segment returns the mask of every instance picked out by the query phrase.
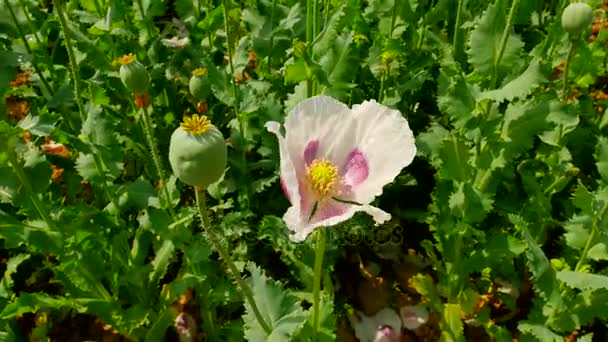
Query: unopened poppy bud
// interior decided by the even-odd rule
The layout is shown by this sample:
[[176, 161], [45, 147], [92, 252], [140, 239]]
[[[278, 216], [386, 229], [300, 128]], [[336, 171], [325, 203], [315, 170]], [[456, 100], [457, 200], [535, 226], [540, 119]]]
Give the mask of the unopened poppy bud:
[[562, 26], [567, 33], [574, 35], [580, 34], [583, 30], [591, 25], [594, 16], [592, 8], [587, 4], [583, 2], [574, 2], [567, 6], [564, 11], [562, 15]]
[[121, 65], [119, 73], [122, 82], [131, 93], [142, 94], [146, 92], [149, 88], [150, 80], [148, 73], [143, 65], [136, 60], [134, 55], [131, 54], [123, 56], [118, 60]]
[[202, 68], [198, 68], [193, 71], [189, 83], [189, 87], [191, 95], [197, 100], [203, 100], [211, 93], [211, 89], [208, 77], [208, 73], [207, 69]]

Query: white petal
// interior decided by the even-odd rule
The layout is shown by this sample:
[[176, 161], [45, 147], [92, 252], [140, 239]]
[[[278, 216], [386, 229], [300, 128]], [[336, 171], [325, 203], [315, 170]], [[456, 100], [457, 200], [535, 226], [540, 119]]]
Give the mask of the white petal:
[[322, 157], [331, 160], [328, 151], [334, 149], [334, 145], [342, 141], [339, 137], [343, 135], [346, 121], [351, 121], [350, 110], [346, 105], [330, 97], [323, 95], [319, 95], [303, 101], [290, 112], [285, 121], [286, 139], [294, 163], [302, 157], [303, 152], [307, 145], [312, 140], [319, 140], [320, 143], [318, 153]]
[[376, 337], [376, 333], [379, 327], [388, 326], [392, 328], [395, 331], [400, 332], [402, 325], [401, 320], [398, 314], [392, 308], [385, 308], [372, 317], [362, 315], [350, 316], [351, 324], [354, 328], [356, 337], [362, 342], [374, 342]]
[[390, 220], [391, 215], [378, 208], [366, 204], [364, 205], [352, 205], [342, 214], [323, 220], [311, 223], [308, 223], [302, 216], [298, 208], [293, 206], [288, 209], [283, 218], [283, 219], [290, 230], [295, 233], [291, 237], [294, 241], [299, 242], [305, 240], [307, 236], [317, 228], [322, 227], [330, 227], [350, 219], [356, 212], [362, 211], [372, 216], [376, 224], [380, 224]]
[[280, 159], [280, 175], [284, 182], [285, 187], [288, 193], [289, 200], [298, 212], [300, 211], [300, 203], [301, 197], [299, 191], [299, 185], [295, 167], [289, 154], [285, 139], [280, 131], [280, 124], [277, 122], [267, 122], [265, 126], [268, 130], [276, 135], [279, 143]]
[[406, 119], [397, 110], [393, 110], [372, 100], [353, 107], [352, 112], [358, 123], [356, 131], [352, 133], [356, 138], [356, 146], [367, 158], [369, 166], [369, 173], [368, 178], [354, 189], [356, 193], [356, 200], [361, 203], [368, 203], [382, 193], [382, 188], [393, 181], [403, 168], [411, 163], [416, 153], [416, 148], [413, 134]]

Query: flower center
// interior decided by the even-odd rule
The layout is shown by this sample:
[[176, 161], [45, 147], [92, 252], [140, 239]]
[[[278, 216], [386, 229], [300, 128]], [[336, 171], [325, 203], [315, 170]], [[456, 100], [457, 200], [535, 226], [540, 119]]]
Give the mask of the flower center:
[[200, 116], [195, 114], [190, 117], [184, 117], [183, 121], [180, 125], [185, 132], [187, 133], [196, 135], [205, 133], [211, 125], [210, 120], [206, 116], [202, 115]]
[[328, 161], [323, 159], [320, 160], [316, 159], [306, 168], [306, 175], [312, 191], [317, 196], [319, 200], [329, 197], [335, 194], [336, 189], [339, 179], [338, 168]]
[[131, 53], [130, 53], [119, 58], [118, 61], [121, 65], [129, 64], [135, 61], [136, 59], [135, 55], [134, 55]]
[[206, 68], [198, 68], [194, 70], [193, 69], [192, 74], [194, 76], [204, 76], [208, 74], [208, 72]]

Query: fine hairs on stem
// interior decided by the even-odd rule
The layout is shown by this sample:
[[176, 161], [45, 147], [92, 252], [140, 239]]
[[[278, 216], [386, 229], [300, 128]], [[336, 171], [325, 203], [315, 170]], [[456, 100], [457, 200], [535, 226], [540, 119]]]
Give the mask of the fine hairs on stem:
[[195, 188], [195, 194], [197, 206], [201, 220], [201, 227], [206, 233], [209, 240], [220, 256], [227, 268], [227, 272], [236, 282], [241, 294], [250, 306], [258, 322], [265, 332], [268, 334], [272, 333], [271, 327], [267, 324], [257, 306], [251, 289], [241, 276], [232, 258], [229, 253], [223, 245], [220, 238], [216, 234], [211, 224], [206, 203], [206, 190], [201, 188]]

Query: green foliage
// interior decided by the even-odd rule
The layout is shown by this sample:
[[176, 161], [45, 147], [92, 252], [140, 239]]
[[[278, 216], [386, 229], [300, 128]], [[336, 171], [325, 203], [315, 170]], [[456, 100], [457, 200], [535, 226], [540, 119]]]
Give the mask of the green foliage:
[[[311, 315], [314, 243], [293, 243], [281, 218], [290, 203], [281, 195], [278, 146], [264, 126], [269, 121], [283, 121], [287, 112], [313, 93], [330, 95], [351, 106], [372, 99], [401, 111], [415, 134], [418, 156], [373, 204], [392, 215], [391, 221], [376, 228], [365, 215], [326, 230], [331, 233], [323, 269], [319, 341], [347, 340], [356, 323], [349, 319], [353, 314], [378, 312], [368, 301], [398, 311], [403, 302], [428, 308], [432, 318], [413, 334], [428, 340], [562, 341], [576, 335], [579, 340], [603, 339], [608, 318], [607, 260], [608, 156], [606, 82], [606, 32], [590, 27], [579, 37], [570, 36], [562, 27], [560, 2], [533, 0], [458, 1], [454, 0], [239, 1], [59, 1], [3, 0], [0, 10], [0, 336], [0, 340], [72, 339], [97, 340], [102, 336], [66, 336], [79, 317], [109, 325], [126, 339], [146, 341], [176, 340], [175, 316], [182, 311], [194, 316], [199, 341], [312, 341], [315, 335]], [[173, 175], [168, 158], [170, 136], [185, 116], [195, 113], [209, 117], [228, 147], [228, 164], [219, 180], [209, 186], [211, 222], [247, 280], [272, 331], [265, 333], [198, 225], [193, 190]], [[149, 79], [148, 97], [135, 97], [121, 84], [119, 58], [133, 52]], [[195, 68], [208, 69], [204, 92], [191, 96], [188, 81]], [[391, 243], [378, 243], [376, 232], [391, 231]], [[569, 47], [576, 47], [568, 63], [568, 82], [563, 82]], [[58, 19], [58, 9], [67, 17], [64, 33]], [[48, 312], [48, 325], [35, 322]], [[71, 67], [77, 67], [78, 85], [72, 78]], [[317, 12], [309, 14], [307, 3], [314, 4]], [[73, 54], [76, 66], [70, 66], [68, 54]], [[80, 330], [94, 331], [93, 324]]]
[[245, 336], [248, 341], [282, 341], [292, 339], [302, 327], [307, 320], [309, 314], [302, 309], [296, 297], [291, 294], [286, 290], [282, 288], [281, 284], [267, 278], [256, 265], [249, 263], [247, 269], [251, 275], [250, 283], [254, 294], [254, 297], [260, 308], [261, 313], [265, 320], [271, 327], [271, 333], [266, 333], [261, 327], [253, 314], [250, 306], [246, 303], [247, 312], [244, 317], [245, 325]]

